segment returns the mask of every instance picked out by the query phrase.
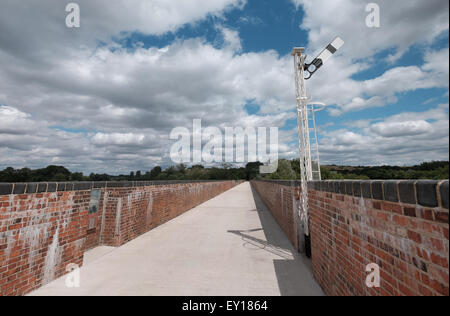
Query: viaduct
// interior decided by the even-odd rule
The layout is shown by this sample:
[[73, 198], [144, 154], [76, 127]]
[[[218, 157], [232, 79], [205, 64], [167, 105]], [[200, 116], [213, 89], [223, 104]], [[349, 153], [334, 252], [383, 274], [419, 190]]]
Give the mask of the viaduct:
[[[310, 223], [311, 260], [299, 253], [299, 220], [296, 214], [300, 196], [300, 186], [298, 181], [205, 181], [201, 182], [93, 182], [0, 184], [0, 296], [23, 295], [309, 295], [410, 296], [422, 295], [449, 296], [449, 181], [324, 181], [308, 183]], [[373, 263], [380, 267], [380, 287], [369, 288], [366, 284], [366, 266]], [[80, 267], [80, 287], [68, 287], [65, 282], [68, 267]]]

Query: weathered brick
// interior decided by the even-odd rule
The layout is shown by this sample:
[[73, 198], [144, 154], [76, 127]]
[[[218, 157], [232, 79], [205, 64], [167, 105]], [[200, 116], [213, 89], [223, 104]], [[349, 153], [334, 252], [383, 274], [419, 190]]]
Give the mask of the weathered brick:
[[412, 217], [416, 217], [416, 208], [412, 207], [404, 207], [403, 210], [404, 215], [407, 216]]
[[433, 211], [434, 210], [428, 209], [421, 209], [419, 210], [420, 218], [430, 221], [432, 221], [434, 220]]
[[339, 192], [337, 193], [342, 194], [346, 194], [346, 183], [344, 181], [340, 181], [339, 184]]
[[439, 188], [441, 200], [441, 204], [443, 208], [448, 209], [449, 209], [449, 181], [444, 181], [446, 182], [441, 183]]
[[73, 190], [77, 191], [80, 190], [90, 190], [92, 187], [92, 182], [75, 182], [73, 188]]
[[447, 227], [445, 227], [442, 229], [442, 233], [444, 237], [448, 240], [449, 240], [449, 228]]
[[360, 181], [356, 181], [354, 182], [353, 183], [353, 196], [357, 197], [361, 197], [362, 196], [362, 192], [361, 183]]
[[25, 193], [29, 194], [36, 193], [37, 191], [38, 184], [36, 183], [27, 183], [27, 185]]
[[42, 193], [47, 191], [47, 183], [40, 183], [38, 184], [37, 193]]
[[449, 222], [449, 212], [447, 211], [441, 211], [435, 210], [434, 213], [434, 217], [435, 221], [448, 224]]
[[4, 183], [0, 183], [0, 195], [8, 195], [12, 194], [13, 189], [13, 185], [12, 184]]
[[385, 181], [384, 184], [384, 199], [387, 201], [394, 202], [398, 202], [398, 196], [397, 185], [397, 181]]
[[21, 194], [25, 193], [26, 185], [25, 183], [18, 183], [14, 184], [14, 187], [13, 194]]
[[381, 181], [374, 181], [371, 186], [372, 188], [372, 195], [373, 199], [378, 200], [383, 200], [383, 182]]
[[436, 181], [419, 181], [416, 183], [417, 195], [417, 199], [419, 204], [424, 206], [431, 207], [437, 207], [438, 205], [437, 196], [437, 192], [436, 190], [438, 182]]
[[57, 183], [48, 183], [47, 190], [47, 192], [56, 192], [57, 188]]
[[353, 194], [353, 182], [351, 181], [345, 181], [345, 194], [348, 195], [352, 196]]
[[105, 188], [107, 186], [107, 182], [94, 182], [93, 187], [94, 189]]
[[[448, 225], [445, 221], [446, 210], [437, 208], [433, 209], [420, 206], [414, 201], [416, 191], [412, 181], [403, 186], [399, 185], [397, 203], [393, 197], [387, 199], [390, 189], [381, 181], [361, 182], [361, 193], [365, 198], [364, 203], [359, 199], [341, 195], [331, 195], [327, 193], [311, 192], [309, 201], [310, 205], [311, 238], [314, 275], [327, 295], [442, 295], [448, 287], [448, 281], [432, 287], [433, 274], [438, 273], [431, 267], [442, 264], [443, 269], [449, 261], [442, 255], [448, 245]], [[391, 283], [383, 283], [383, 291], [372, 291], [356, 285], [350, 290], [346, 284], [355, 279], [363, 285], [365, 279], [364, 266], [371, 262], [375, 262], [392, 276]], [[270, 207], [276, 210], [278, 205], [273, 198], [273, 192], [261, 189]], [[335, 187], [347, 194], [349, 181], [335, 181]], [[405, 247], [405, 238], [410, 240], [406, 245], [416, 244], [416, 247]], [[280, 217], [276, 220], [283, 224], [286, 219]], [[373, 191], [377, 191], [377, 185], [379, 191], [372, 200]], [[371, 198], [366, 191], [371, 187]], [[331, 257], [328, 253], [335, 253], [336, 257]], [[441, 283], [445, 279], [440, 276]], [[440, 221], [435, 221], [436, 216]], [[405, 192], [409, 189], [413, 192]]]
[[401, 203], [413, 204], [417, 203], [416, 199], [415, 186], [415, 181], [400, 181], [398, 184], [398, 189]]
[[365, 198], [371, 199], [372, 198], [371, 185], [371, 181], [364, 181], [361, 183], [362, 195]]
[[436, 280], [432, 280], [431, 282], [431, 286], [435, 291], [441, 295], [445, 296], [449, 296], [449, 286], [447, 285], [445, 285]]
[[[71, 263], [82, 265], [84, 251], [100, 244], [108, 244], [121, 245], [173, 218], [239, 183], [234, 181], [218, 181], [175, 184], [169, 182], [164, 186], [143, 186], [138, 183], [132, 183], [133, 187], [103, 188], [96, 212], [89, 213], [89, 208], [91, 195], [89, 191], [78, 190], [74, 192], [72, 183], [34, 183], [16, 186], [19, 193], [0, 201], [0, 296], [25, 294], [41, 286], [44, 272], [45, 261], [50, 245], [56, 240], [57, 247], [61, 254], [61, 259], [54, 268], [55, 279], [65, 273], [66, 264]], [[114, 203], [115, 199], [104, 199], [105, 190], [111, 190], [107, 193], [113, 197], [122, 199], [122, 212], [123, 220], [119, 228], [119, 238], [115, 238], [116, 227]], [[104, 235], [100, 236], [103, 210], [107, 211], [105, 218]], [[32, 247], [28, 242], [35, 233], [39, 238], [39, 242]], [[85, 184], [78, 184], [77, 189], [86, 188]], [[22, 212], [8, 212], [15, 208]], [[89, 228], [92, 219], [94, 226]], [[150, 204], [151, 193], [154, 198]], [[7, 212], [1, 212], [4, 207]], [[10, 232], [3, 238], [5, 232]], [[107, 203], [103, 208], [103, 201]], [[36, 216], [38, 212], [41, 216]]]
[[66, 191], [66, 183], [64, 182], [59, 182], [61, 183], [57, 183], [57, 190], [58, 192], [62, 192]]

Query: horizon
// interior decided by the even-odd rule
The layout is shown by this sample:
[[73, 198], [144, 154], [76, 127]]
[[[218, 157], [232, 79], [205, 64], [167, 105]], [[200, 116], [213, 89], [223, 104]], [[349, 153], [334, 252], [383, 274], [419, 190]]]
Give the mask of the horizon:
[[[195, 164], [189, 165], [183, 164], [173, 165], [166, 167], [159, 166], [157, 165], [149, 169], [141, 169], [131, 170], [128, 172], [120, 174], [113, 174], [105, 172], [96, 173], [90, 172], [85, 173], [81, 171], [73, 170], [69, 169], [62, 165], [48, 165], [44, 167], [38, 168], [27, 168], [29, 167], [15, 168], [10, 166], [0, 170], [0, 172], [4, 171], [9, 168], [16, 170], [28, 169], [32, 171], [38, 170], [42, 170], [51, 167], [61, 167], [66, 169], [73, 174], [76, 173], [81, 173], [85, 176], [89, 176], [91, 174], [102, 175], [106, 175], [114, 177], [128, 176], [132, 173], [141, 172], [143, 177], [147, 173], [148, 173], [155, 168], [161, 167], [163, 173], [164, 172], [171, 168], [175, 168], [180, 165], [184, 165], [188, 169], [192, 169], [198, 166], [200, 166], [205, 169], [239, 169], [246, 168], [246, 165], [260, 163], [259, 161], [252, 162], [246, 163], [245, 162], [244, 166], [234, 166], [232, 165], [228, 168], [222, 165], [208, 166], [201, 164]], [[425, 164], [436, 163], [446, 163], [450, 164], [450, 161], [446, 160], [439, 161], [424, 161], [420, 163], [413, 165], [403, 165], [405, 166], [397, 165], [342, 165], [326, 164], [322, 164], [321, 167], [339, 167], [362, 168], [381, 168], [385, 167], [394, 168], [409, 168], [421, 166]], [[286, 160], [290, 162], [296, 161], [298, 159], [279, 159], [282, 160]]]

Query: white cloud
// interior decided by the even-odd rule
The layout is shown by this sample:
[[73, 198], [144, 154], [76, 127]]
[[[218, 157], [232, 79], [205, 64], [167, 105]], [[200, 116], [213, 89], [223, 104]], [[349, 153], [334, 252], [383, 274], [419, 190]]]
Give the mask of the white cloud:
[[291, 0], [298, 6], [302, 6], [306, 14], [301, 27], [309, 31], [309, 48], [313, 50], [320, 50], [336, 36], [341, 36], [346, 42], [344, 49], [351, 59], [356, 59], [374, 56], [377, 53], [387, 49], [394, 49], [398, 52], [397, 57], [408, 50], [410, 46], [416, 43], [429, 43], [444, 31], [449, 29], [449, 2], [440, 0], [410, 0], [399, 5], [398, 1], [384, 0], [375, 1], [380, 6], [381, 28], [368, 28], [365, 23], [366, 17], [369, 13], [365, 11], [368, 2], [357, 0]]
[[[218, 27], [224, 39], [223, 46], [208, 43], [204, 38], [178, 39], [162, 48], [137, 46], [131, 51], [111, 42], [111, 37], [123, 37], [128, 31], [156, 35], [176, 30], [187, 23], [196, 23], [211, 15], [220, 16], [234, 8], [241, 8], [245, 1], [233, 0], [154, 1], [134, 0], [125, 3], [81, 0], [82, 22], [80, 30], [68, 30], [64, 24], [64, 4], [57, 0], [30, 1], [3, 0], [0, 15], [0, 87], [0, 104], [8, 105], [0, 108], [0, 165], [41, 167], [51, 161], [61, 163], [74, 170], [101, 172], [127, 173], [131, 170], [150, 169], [156, 164], [169, 165], [170, 130], [175, 127], [190, 127], [194, 118], [203, 118], [203, 126], [250, 126], [281, 127], [294, 116], [291, 111], [295, 106], [292, 60], [291, 56], [280, 56], [274, 51], [243, 53], [239, 31], [226, 26]], [[448, 49], [426, 51], [423, 65], [393, 68], [378, 77], [362, 82], [352, 79], [355, 74], [372, 66], [372, 58], [376, 52], [389, 48], [404, 52], [412, 42], [429, 42], [448, 27], [448, 13], [440, 9], [443, 2], [415, 0], [401, 6], [386, 1], [382, 2], [382, 12], [391, 11], [382, 18], [383, 28], [376, 37], [353, 14], [362, 14], [361, 21], [366, 18], [359, 2], [338, 0], [332, 3], [328, 1], [302, 1], [307, 14], [302, 26], [310, 31], [309, 51], [320, 49], [338, 33], [346, 40], [346, 46], [308, 84], [309, 92], [318, 100], [337, 105], [332, 115], [395, 103], [397, 93], [432, 87], [448, 87]], [[422, 113], [406, 113], [377, 121], [366, 120], [367, 128], [359, 121], [360, 131], [342, 130], [324, 134], [323, 151], [328, 162], [342, 159], [342, 163], [357, 161], [371, 162], [377, 159], [387, 161], [397, 152], [399, 159], [423, 160], [417, 153], [429, 152], [431, 157], [445, 157], [448, 150], [448, 127], [448, 107], [442, 106]], [[296, 157], [296, 130], [280, 131], [280, 157]], [[425, 133], [395, 138], [383, 133], [391, 128], [411, 133], [425, 126], [423, 122], [414, 128], [402, 121], [414, 122], [425, 121], [431, 128]], [[249, 102], [259, 105], [262, 113], [249, 116], [243, 107]], [[413, 19], [395, 19], [402, 7]], [[68, 132], [50, 127], [57, 126], [86, 132]], [[105, 41], [100, 47], [97, 40]], [[447, 17], [447, 25], [441, 22]]]
[[448, 118], [449, 104], [440, 104], [436, 107], [431, 109], [424, 112], [405, 112], [394, 115], [389, 117], [384, 120], [387, 122], [400, 122], [409, 121], [428, 120], [426, 121], [433, 120], [438, 121], [443, 120], [447, 120]]
[[[363, 81], [357, 81], [350, 78], [350, 74], [344, 78], [340, 77], [336, 78], [330, 75], [333, 71], [337, 72], [340, 62], [336, 63], [327, 64], [328, 69], [322, 73], [318, 73], [311, 90], [314, 95], [320, 95], [322, 99], [329, 104], [335, 104], [338, 106], [329, 110], [331, 114], [336, 116], [346, 112], [360, 110], [375, 107], [380, 107], [397, 103], [397, 94], [413, 91], [418, 89], [439, 88], [448, 88], [449, 84], [449, 72], [448, 61], [449, 47], [436, 51], [428, 51], [425, 56], [425, 62], [421, 67], [417, 66], [397, 67], [392, 68], [376, 78]], [[327, 87], [325, 90], [321, 87]]]
[[50, 53], [66, 54], [67, 58], [72, 52], [69, 48], [95, 48], [100, 40], [108, 43], [113, 36], [117, 38], [123, 37], [127, 33], [136, 31], [146, 34], [159, 35], [175, 31], [183, 25], [197, 22], [204, 19], [208, 16], [222, 16], [226, 11], [236, 8], [242, 8], [247, 0], [186, 0], [136, 0], [118, 1], [98, 0], [94, 1], [86, 0], [77, 0], [81, 10], [81, 27], [75, 30], [67, 28], [65, 24], [65, 7], [67, 3], [56, 0], [42, 0], [38, 2], [31, 0], [3, 0], [0, 15], [0, 21], [2, 21], [2, 31], [0, 35], [0, 46], [7, 48], [9, 52], [19, 56], [26, 56], [30, 58], [37, 58]]
[[37, 127], [35, 123], [29, 118], [31, 117], [29, 114], [22, 112], [15, 108], [8, 106], [4, 106], [0, 105], [0, 134], [8, 134], [12, 135], [25, 134], [31, 132]]
[[[55, 158], [47, 155], [57, 149], [61, 152], [56, 156], [62, 164], [75, 169], [86, 168], [90, 171], [100, 171], [125, 172], [130, 169], [150, 169], [156, 164], [171, 164], [168, 155], [171, 143], [168, 138], [171, 129], [178, 126], [190, 127], [194, 118], [202, 118], [204, 127], [211, 126], [227, 127], [246, 126], [282, 127], [288, 119], [293, 117], [292, 113], [278, 113], [278, 108], [290, 103], [293, 96], [285, 93], [285, 85], [292, 86], [289, 78], [290, 58], [281, 58], [273, 51], [259, 53], [235, 54], [234, 47], [226, 46], [218, 48], [199, 38], [177, 42], [161, 49], [141, 47], [132, 52], [118, 48], [112, 52], [108, 47], [100, 48], [90, 55], [81, 54], [74, 59], [68, 60], [58, 55], [47, 61], [54, 65], [48, 69], [37, 69], [33, 66], [25, 67], [26, 62], [6, 63], [0, 71], [0, 80], [5, 92], [0, 102], [14, 105], [21, 113], [32, 113], [35, 120], [45, 122], [40, 133], [48, 137], [36, 142], [20, 141], [23, 152], [15, 152], [15, 166], [27, 161], [32, 164], [38, 164], [27, 157], [32, 149], [42, 149], [37, 152], [43, 165]], [[249, 99], [277, 113], [266, 115], [248, 115], [243, 108]], [[66, 128], [99, 131], [87, 136], [83, 133], [66, 133], [59, 135], [48, 126], [62, 126]], [[0, 141], [3, 145], [12, 150], [14, 141]], [[76, 152], [72, 150], [66, 151], [67, 147], [81, 149]], [[10, 160], [1, 159], [3, 164], [8, 164]]]
[[371, 127], [371, 131], [381, 136], [389, 138], [392, 137], [406, 136], [419, 135], [423, 134], [431, 130], [431, 124], [423, 120], [415, 121], [391, 122], [384, 122], [375, 124]]
[[358, 131], [350, 131], [345, 129], [325, 132], [320, 142], [320, 150], [323, 162], [328, 163], [362, 165], [381, 165], [386, 164], [409, 165], [424, 161], [448, 159], [449, 127], [448, 104], [443, 104], [424, 112], [404, 112], [383, 119], [363, 120], [345, 123], [350, 127], [358, 128]]
[[[122, 49], [111, 51], [107, 47], [97, 49], [94, 54], [88, 56], [81, 54], [78, 58], [68, 61], [63, 57], [52, 59], [53, 67], [47, 70], [38, 70], [32, 67], [26, 68], [19, 63], [6, 64], [0, 71], [3, 75], [0, 80], [5, 88], [6, 98], [0, 101], [18, 106], [25, 110], [67, 126], [80, 128], [131, 127], [149, 127], [161, 129], [188, 124], [195, 118], [203, 118], [209, 124], [219, 122], [234, 122], [236, 118], [246, 114], [243, 107], [249, 99], [274, 112], [280, 107], [292, 106], [293, 88], [289, 89], [290, 93], [286, 93], [286, 86], [293, 87], [290, 76], [291, 64], [289, 58], [280, 58], [275, 51], [235, 55], [234, 48], [227, 46], [218, 49], [201, 39], [191, 39], [184, 41], [178, 41], [162, 49], [150, 48], [139, 48], [132, 52]], [[19, 87], [28, 91], [27, 96], [20, 93]], [[29, 94], [39, 96], [35, 98], [29, 98]], [[82, 120], [72, 120], [77, 116]], [[60, 110], [64, 103], [64, 111]]]
[[141, 134], [125, 133], [112, 133], [108, 134], [102, 133], [96, 133], [92, 139], [92, 142], [97, 145], [142, 145], [145, 139], [145, 135]]
[[385, 106], [396, 102], [395, 95], [399, 93], [435, 87], [443, 88], [448, 87], [448, 47], [438, 51], [429, 50], [425, 53], [423, 66], [397, 67], [390, 69], [380, 76], [361, 82], [351, 78], [360, 71], [374, 66], [374, 55], [391, 50], [395, 52], [387, 59], [392, 62], [401, 57], [414, 44], [418, 45], [415, 49], [423, 49], [424, 45], [428, 45], [449, 29], [448, 1], [434, 0], [412, 0], [400, 5], [395, 1], [383, 0], [377, 1], [381, 11], [381, 28], [370, 28], [365, 25], [367, 13], [365, 9], [367, 2], [356, 0], [337, 0], [333, 1], [319, 0], [291, 0], [295, 5], [305, 11], [305, 18], [300, 26], [309, 32], [309, 39], [307, 52], [311, 57], [315, 56], [336, 36], [341, 36], [346, 43], [331, 60], [314, 76], [309, 85], [310, 94], [332, 105], [338, 105], [335, 109], [330, 110], [332, 115], [339, 115], [345, 112]]
[[425, 63], [423, 69], [439, 76], [441, 81], [444, 82], [446, 81], [448, 86], [449, 66], [449, 49], [448, 48], [436, 51], [428, 50], [427, 51], [424, 57]]
[[238, 31], [229, 29], [222, 26], [217, 27], [222, 33], [224, 40], [225, 47], [229, 48], [230, 49], [235, 52], [239, 52], [242, 50], [242, 46], [240, 37]]

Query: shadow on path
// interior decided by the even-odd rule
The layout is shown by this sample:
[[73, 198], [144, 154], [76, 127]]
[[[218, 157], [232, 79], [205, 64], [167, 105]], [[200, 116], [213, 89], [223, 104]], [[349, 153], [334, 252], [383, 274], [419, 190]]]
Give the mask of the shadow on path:
[[255, 240], [256, 238], [246, 235], [245, 232], [238, 232], [246, 241], [253, 242], [261, 246], [264, 250], [269, 251], [281, 257], [274, 260], [274, 265], [281, 295], [286, 296], [303, 296], [324, 295], [317, 283], [314, 279], [312, 273], [311, 261], [303, 255], [298, 253], [294, 248], [254, 188], [251, 186], [253, 196], [257, 209], [258, 213], [267, 241]]
[[241, 237], [244, 242], [244, 247], [249, 245], [254, 246], [254, 249], [264, 250], [271, 253], [288, 260], [291, 259], [292, 261], [292, 254], [290, 251], [280, 247], [275, 246], [264, 240], [245, 234], [245, 232], [249, 233], [250, 232], [255, 232], [263, 230], [262, 228], [260, 229], [256, 229], [244, 231], [239, 231], [229, 230], [228, 232], [236, 235]]

